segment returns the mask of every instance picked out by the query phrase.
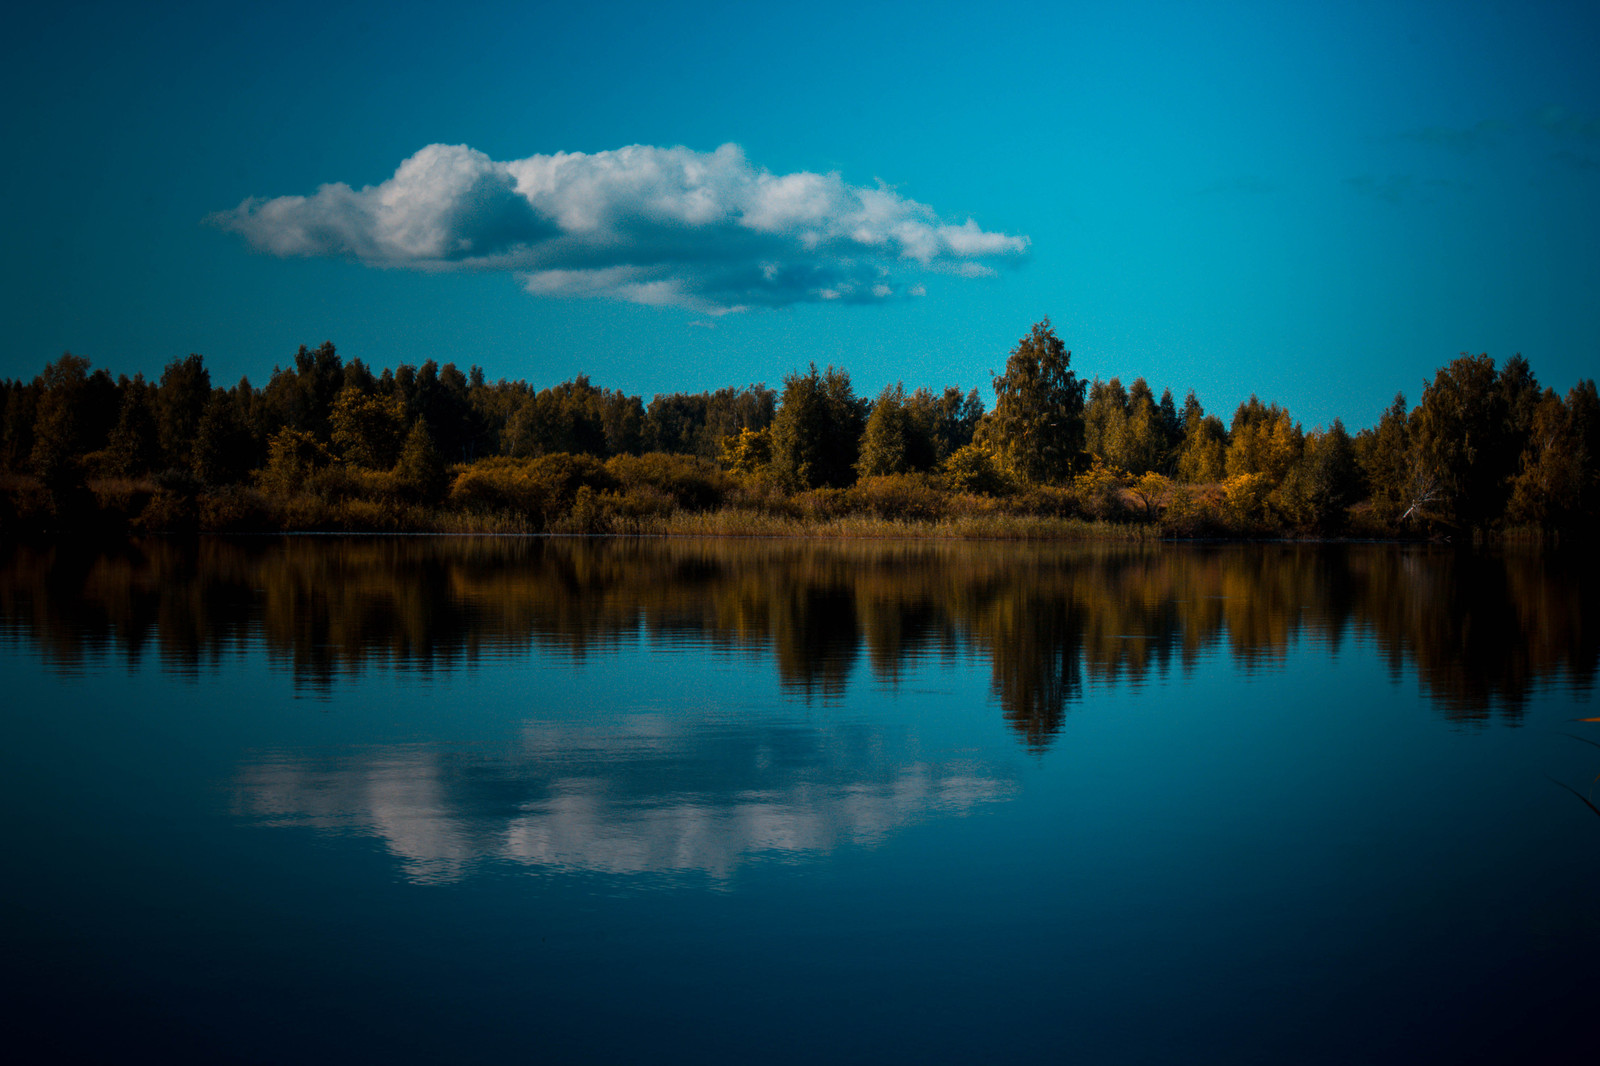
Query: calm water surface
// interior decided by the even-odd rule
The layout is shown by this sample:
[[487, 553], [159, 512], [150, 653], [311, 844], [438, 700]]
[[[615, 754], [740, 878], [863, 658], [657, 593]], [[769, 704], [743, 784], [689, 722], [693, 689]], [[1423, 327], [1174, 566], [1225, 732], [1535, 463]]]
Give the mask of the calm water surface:
[[147, 541], [116, 550], [0, 548], [1, 785], [8, 814], [0, 886], [12, 1041], [47, 1040], [55, 1056], [177, 1061], [726, 1062], [1594, 1062], [1600, 945], [1600, 818], [1564, 785], [1588, 795], [1600, 763], [1600, 715], [1596, 570], [1566, 559], [1377, 546], [1148, 547], [393, 538]]

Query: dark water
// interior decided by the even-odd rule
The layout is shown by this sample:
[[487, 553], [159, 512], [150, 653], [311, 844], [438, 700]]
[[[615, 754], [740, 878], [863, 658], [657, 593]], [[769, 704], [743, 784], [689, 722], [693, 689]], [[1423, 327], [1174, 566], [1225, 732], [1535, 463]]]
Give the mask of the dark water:
[[13, 1044], [42, 1040], [53, 1058], [172, 1061], [729, 1062], [1585, 1062], [1600, 1048], [1600, 818], [1564, 785], [1588, 796], [1600, 763], [1600, 703], [1600, 574], [1573, 559], [1374, 546], [1107, 547], [305, 538], [141, 543], [118, 551], [0, 548], [0, 676], [3, 712], [5, 1011]]

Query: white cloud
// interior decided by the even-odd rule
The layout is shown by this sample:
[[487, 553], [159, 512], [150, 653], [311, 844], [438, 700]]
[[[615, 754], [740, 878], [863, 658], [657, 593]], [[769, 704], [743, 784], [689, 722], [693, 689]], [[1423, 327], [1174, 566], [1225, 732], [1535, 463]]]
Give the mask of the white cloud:
[[943, 222], [929, 206], [904, 198], [888, 186], [850, 186], [837, 173], [776, 175], [751, 165], [731, 143], [709, 153], [638, 145], [594, 154], [562, 153], [500, 163], [466, 146], [429, 145], [402, 163], [393, 177], [375, 186], [323, 185], [314, 195], [249, 200], [209, 220], [273, 255], [341, 257], [379, 266], [434, 270], [499, 270], [517, 273], [528, 292], [541, 295], [603, 297], [644, 304], [681, 306], [711, 312], [826, 300], [878, 302], [918, 293], [922, 286], [897, 283], [891, 272], [925, 270], [970, 277], [994, 273], [984, 260], [1018, 260], [1026, 254], [1029, 238], [985, 231], [971, 218], [959, 225]]

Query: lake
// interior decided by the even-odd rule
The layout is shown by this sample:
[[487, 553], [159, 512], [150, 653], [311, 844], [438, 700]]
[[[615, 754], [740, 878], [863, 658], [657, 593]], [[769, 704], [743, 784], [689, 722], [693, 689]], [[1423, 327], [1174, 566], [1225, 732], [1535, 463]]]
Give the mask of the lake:
[[115, 548], [9, 545], [0, 550], [0, 680], [4, 680], [5, 950], [12, 1042], [67, 1057], [164, 1061], [1385, 1063], [1593, 1061], [1600, 952], [1600, 818], [1586, 803], [1600, 766], [1599, 638], [1600, 571], [1581, 558], [1387, 545], [1044, 545], [973, 543], [296, 537], [139, 541]]

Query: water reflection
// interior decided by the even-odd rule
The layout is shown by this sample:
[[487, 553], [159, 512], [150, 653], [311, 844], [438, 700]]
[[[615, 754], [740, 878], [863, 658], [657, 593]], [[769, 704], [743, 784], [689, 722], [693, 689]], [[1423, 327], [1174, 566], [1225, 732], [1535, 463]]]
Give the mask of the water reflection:
[[1371, 545], [1152, 546], [444, 538], [212, 538], [189, 543], [153, 539], [106, 551], [10, 544], [0, 557], [0, 627], [36, 645], [49, 662], [66, 671], [111, 654], [137, 665], [152, 647], [166, 669], [195, 674], [245, 646], [258, 645], [313, 690], [373, 666], [428, 673], [541, 650], [579, 658], [641, 637], [663, 645], [686, 640], [739, 655], [769, 656], [784, 688], [804, 699], [832, 699], [844, 693], [862, 658], [876, 680], [895, 685], [907, 663], [928, 656], [978, 656], [989, 661], [999, 709], [1028, 748], [1047, 746], [1087, 683], [1138, 685], [1225, 653], [1244, 671], [1275, 668], [1299, 641], [1315, 642], [1333, 653], [1350, 637], [1373, 641], [1397, 672], [1413, 668], [1431, 701], [1451, 720], [1517, 719], [1536, 688], [1559, 680], [1587, 691], [1600, 659], [1600, 629], [1583, 619], [1599, 588], [1595, 567], [1580, 560]]
[[930, 762], [885, 751], [882, 734], [859, 727], [824, 730], [780, 725], [722, 730], [672, 725], [652, 716], [633, 716], [601, 731], [530, 722], [516, 755], [477, 756], [427, 747], [390, 747], [322, 762], [289, 756], [265, 759], [245, 768], [236, 779], [235, 813], [262, 824], [376, 836], [400, 860], [405, 877], [416, 882], [454, 882], [485, 862], [500, 861], [541, 868], [610, 874], [705, 875], [720, 883], [751, 858], [804, 860], [848, 844], [873, 846], [898, 827], [932, 814], [964, 814], [980, 805], [1007, 799], [1018, 790], [1014, 780], [975, 763]]

